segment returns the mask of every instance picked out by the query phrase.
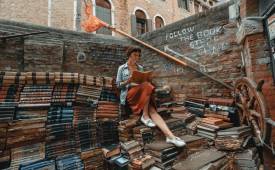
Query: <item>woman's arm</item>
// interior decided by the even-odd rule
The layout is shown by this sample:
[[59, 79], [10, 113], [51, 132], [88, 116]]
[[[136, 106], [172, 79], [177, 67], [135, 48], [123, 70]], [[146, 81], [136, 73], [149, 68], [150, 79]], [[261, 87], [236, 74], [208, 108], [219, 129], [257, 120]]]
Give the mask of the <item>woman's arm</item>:
[[131, 76], [128, 80], [124, 80], [123, 82], [122, 77], [122, 70], [123, 70], [121, 66], [120, 66], [118, 70], [116, 81], [116, 84], [119, 89], [124, 88], [126, 88], [126, 85], [130, 83], [131, 81]]

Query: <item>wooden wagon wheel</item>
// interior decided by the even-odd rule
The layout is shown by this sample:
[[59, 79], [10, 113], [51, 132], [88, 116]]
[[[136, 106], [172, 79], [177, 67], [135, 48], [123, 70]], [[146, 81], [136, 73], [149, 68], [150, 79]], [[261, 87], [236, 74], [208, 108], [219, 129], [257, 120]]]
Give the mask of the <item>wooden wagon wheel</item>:
[[253, 129], [254, 136], [256, 136], [258, 140], [258, 142], [263, 143], [261, 142], [269, 143], [271, 135], [271, 125], [265, 122], [265, 118], [269, 118], [269, 112], [266, 104], [265, 99], [261, 91], [264, 81], [260, 81], [258, 85], [252, 80], [248, 78], [242, 78], [238, 80], [237, 80], [235, 84], [235, 102], [238, 109], [240, 124], [245, 124], [251, 126]]

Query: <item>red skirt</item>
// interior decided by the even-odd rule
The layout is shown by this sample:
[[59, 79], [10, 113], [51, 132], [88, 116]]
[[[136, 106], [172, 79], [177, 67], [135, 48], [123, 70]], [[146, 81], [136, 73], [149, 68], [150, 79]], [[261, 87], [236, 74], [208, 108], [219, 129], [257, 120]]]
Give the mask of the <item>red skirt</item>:
[[155, 100], [154, 100], [152, 95], [154, 91], [155, 87], [150, 83], [149, 82], [145, 82], [137, 86], [135, 86], [129, 89], [127, 95], [127, 102], [132, 111], [133, 114], [141, 114], [146, 102], [149, 100], [150, 100], [150, 104], [156, 108]]

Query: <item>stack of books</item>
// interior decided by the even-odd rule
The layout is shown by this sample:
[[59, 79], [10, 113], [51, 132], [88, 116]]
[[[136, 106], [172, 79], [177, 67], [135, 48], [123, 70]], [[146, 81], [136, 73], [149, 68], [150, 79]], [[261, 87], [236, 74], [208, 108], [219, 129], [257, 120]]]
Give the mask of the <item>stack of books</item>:
[[113, 89], [107, 88], [103, 88], [100, 96], [100, 101], [107, 101], [119, 103], [119, 99], [118, 96]]
[[76, 103], [85, 105], [90, 106], [96, 106], [100, 97], [102, 91], [102, 87], [91, 86], [81, 85], [80, 85], [77, 91], [76, 96]]
[[30, 119], [28, 120], [21, 120], [13, 121], [13, 122], [9, 124], [7, 135], [7, 148], [14, 148], [21, 147], [26, 145], [39, 143], [45, 141], [45, 133], [46, 129], [45, 128], [45, 120], [41, 119]]
[[132, 160], [135, 158], [137, 158], [143, 155], [142, 149], [143, 149], [139, 142], [134, 140], [132, 140], [130, 141], [121, 143], [122, 152], [126, 154], [129, 159]]
[[75, 138], [77, 146], [79, 146], [80, 150], [83, 151], [89, 150], [95, 148], [99, 146], [99, 141], [97, 141], [97, 134], [96, 136], [97, 125], [96, 121], [87, 120], [84, 120], [80, 121], [76, 124], [74, 124], [75, 136]]
[[158, 114], [163, 118], [166, 119], [170, 117], [172, 112], [172, 105], [173, 103], [168, 102], [170, 103], [166, 103], [160, 104], [160, 105], [157, 109]]
[[75, 97], [77, 89], [77, 85], [73, 84], [56, 84], [54, 88], [53, 94], [52, 95], [51, 104], [54, 105], [72, 105], [75, 101]]
[[0, 169], [2, 169], [7, 168], [10, 162], [10, 149], [9, 151], [6, 147], [7, 134], [8, 128], [8, 123], [0, 123]]
[[98, 104], [96, 112], [96, 119], [107, 119], [111, 120], [118, 119], [119, 117], [120, 110], [119, 109], [119, 103], [115, 102], [107, 101], [99, 101]]
[[174, 118], [180, 119], [186, 124], [190, 123], [191, 122], [195, 119], [196, 115], [193, 114], [187, 111], [187, 109], [183, 106], [179, 106], [181, 107], [174, 107], [172, 108], [172, 112], [171, 116]]
[[103, 156], [103, 152], [101, 148], [97, 148], [89, 150], [82, 152], [81, 153], [81, 159], [83, 162], [85, 169], [86, 170], [104, 170]]
[[19, 166], [23, 164], [27, 164], [32, 163], [36, 161], [43, 160], [45, 157], [45, 144], [44, 142], [40, 142], [42, 143], [31, 144], [24, 146], [16, 148], [12, 148], [11, 151], [11, 163], [10, 168], [13, 169], [18, 169]]
[[8, 122], [13, 120], [15, 112], [15, 110], [18, 104], [19, 98], [19, 91], [20, 93], [22, 87], [25, 82], [25, 75], [20, 73], [14, 72], [0, 72], [0, 122]]
[[250, 127], [246, 126], [241, 126], [239, 127], [234, 127], [227, 129], [223, 130], [219, 130], [217, 133], [217, 137], [215, 141], [215, 145], [218, 149], [223, 150], [230, 150], [232, 151], [242, 149], [246, 144], [247, 140], [249, 140], [252, 135], [252, 131]]
[[38, 161], [30, 163], [21, 164], [19, 169], [22, 170], [28, 170], [32, 169], [43, 170], [54, 170], [56, 169], [55, 166], [56, 165], [55, 160], [42, 160]]
[[133, 170], [143, 170], [148, 169], [152, 167], [154, 165], [155, 161], [152, 156], [146, 154], [142, 156], [143, 157], [136, 158], [132, 160], [130, 165], [129, 166], [130, 168], [128, 169]]
[[75, 135], [73, 125], [73, 107], [51, 106], [48, 113], [48, 118], [46, 127], [47, 131], [46, 150], [46, 157], [49, 158], [54, 158], [62, 155], [74, 153], [76, 150], [75, 139]]
[[221, 163], [217, 164], [217, 161], [219, 162], [221, 160], [226, 157], [226, 153], [219, 151], [215, 149], [207, 149], [202, 151], [194, 153], [190, 155], [184, 160], [178, 163], [173, 166], [173, 169], [178, 170], [190, 170], [201, 169], [210, 165], [216, 164], [219, 165], [214, 169], [220, 169], [227, 164], [228, 161], [222, 161], [224, 164]]
[[197, 116], [201, 117], [205, 114], [204, 113], [207, 103], [207, 99], [203, 98], [189, 97], [188, 96], [185, 102], [185, 106], [189, 112], [195, 114]]
[[0, 155], [6, 148], [6, 143], [7, 135], [8, 127], [8, 123], [0, 123]]
[[237, 165], [240, 170], [258, 170], [260, 165], [260, 160], [259, 155], [256, 148], [251, 148], [235, 154], [235, 158], [236, 162]]
[[129, 141], [133, 139], [133, 129], [137, 124], [138, 119], [132, 118], [128, 119], [127, 119], [119, 122], [118, 130], [119, 132], [119, 141], [124, 142], [125, 142]]
[[5, 150], [2, 152], [0, 152], [0, 169], [4, 169], [9, 167], [10, 165], [11, 160], [11, 156], [9, 155], [11, 155], [10, 150]]
[[168, 169], [172, 169], [172, 166], [177, 157], [181, 151], [181, 148], [178, 148], [172, 144], [169, 144], [162, 140], [159, 140], [145, 145], [145, 153], [151, 155], [156, 162], [155, 165], [156, 166], [161, 169], [165, 170]]
[[169, 102], [171, 102], [173, 98], [172, 99], [171, 91], [168, 87], [166, 88], [157, 88], [155, 91], [157, 106], [159, 106], [164, 103]]
[[81, 157], [75, 154], [69, 154], [71, 155], [67, 155], [61, 156], [56, 158], [56, 164], [57, 170], [72, 170], [70, 169], [77, 170], [84, 170], [84, 166], [81, 159], [79, 158]]
[[193, 135], [197, 133], [197, 127], [201, 122], [201, 118], [199, 117], [195, 117], [195, 119], [186, 125], [187, 133], [188, 134]]
[[184, 151], [178, 156], [178, 160], [177, 161], [183, 160], [187, 158], [189, 154], [190, 155], [194, 153], [207, 149], [205, 148], [208, 148], [208, 141], [203, 137], [195, 135], [184, 135], [179, 137], [185, 141], [186, 145]]
[[53, 86], [51, 85], [25, 85], [22, 92], [20, 94], [19, 107], [49, 107], [51, 102], [51, 98], [53, 89]]
[[77, 73], [69, 73], [55, 72], [54, 75], [55, 79], [55, 83], [58, 84], [78, 84], [79, 82], [79, 74]]
[[97, 126], [97, 140], [100, 141], [101, 146], [108, 146], [112, 144], [117, 144], [119, 143], [118, 132], [118, 122], [116, 121], [109, 120], [107, 121], [98, 121]]
[[75, 125], [79, 124], [78, 123], [78, 122], [88, 120], [86, 121], [91, 121], [96, 120], [95, 114], [96, 110], [96, 107], [82, 106], [74, 106], [74, 120], [73, 120]]
[[202, 118], [201, 122], [197, 127], [198, 135], [214, 140], [216, 138], [217, 132], [218, 130], [228, 128], [233, 127], [233, 123], [225, 122], [223, 119], [211, 117], [206, 117], [208, 118]]
[[134, 140], [138, 141], [141, 145], [145, 145], [146, 143], [150, 143], [152, 142], [154, 138], [154, 134], [152, 129], [143, 125], [139, 125], [141, 126], [134, 127], [133, 130], [133, 134]]
[[94, 86], [103, 87], [112, 88], [114, 83], [112, 82], [114, 81], [113, 78], [109, 77], [99, 77], [88, 75], [80, 74], [79, 77], [79, 82], [81, 85]]

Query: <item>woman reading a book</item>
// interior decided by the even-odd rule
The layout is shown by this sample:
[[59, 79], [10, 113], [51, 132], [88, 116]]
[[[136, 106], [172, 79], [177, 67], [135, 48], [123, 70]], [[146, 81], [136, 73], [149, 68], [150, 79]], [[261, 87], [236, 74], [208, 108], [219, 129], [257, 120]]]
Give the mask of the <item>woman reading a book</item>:
[[127, 50], [127, 55], [128, 59], [126, 63], [120, 66], [118, 70], [116, 82], [117, 86], [120, 90], [120, 101], [123, 106], [127, 103], [131, 109], [133, 114], [139, 115], [142, 114], [141, 118], [141, 122], [145, 124], [145, 125], [149, 127], [153, 127], [158, 126], [166, 136], [166, 143], [172, 143], [177, 146], [181, 147], [185, 145], [184, 141], [174, 135], [168, 127], [167, 125], [160, 115], [156, 112], [156, 105], [154, 100], [152, 96], [155, 88], [150, 82], [148, 78], [151, 74], [151, 72], [144, 72], [143, 67], [137, 63], [140, 58], [141, 50], [142, 49], [131, 47]]

